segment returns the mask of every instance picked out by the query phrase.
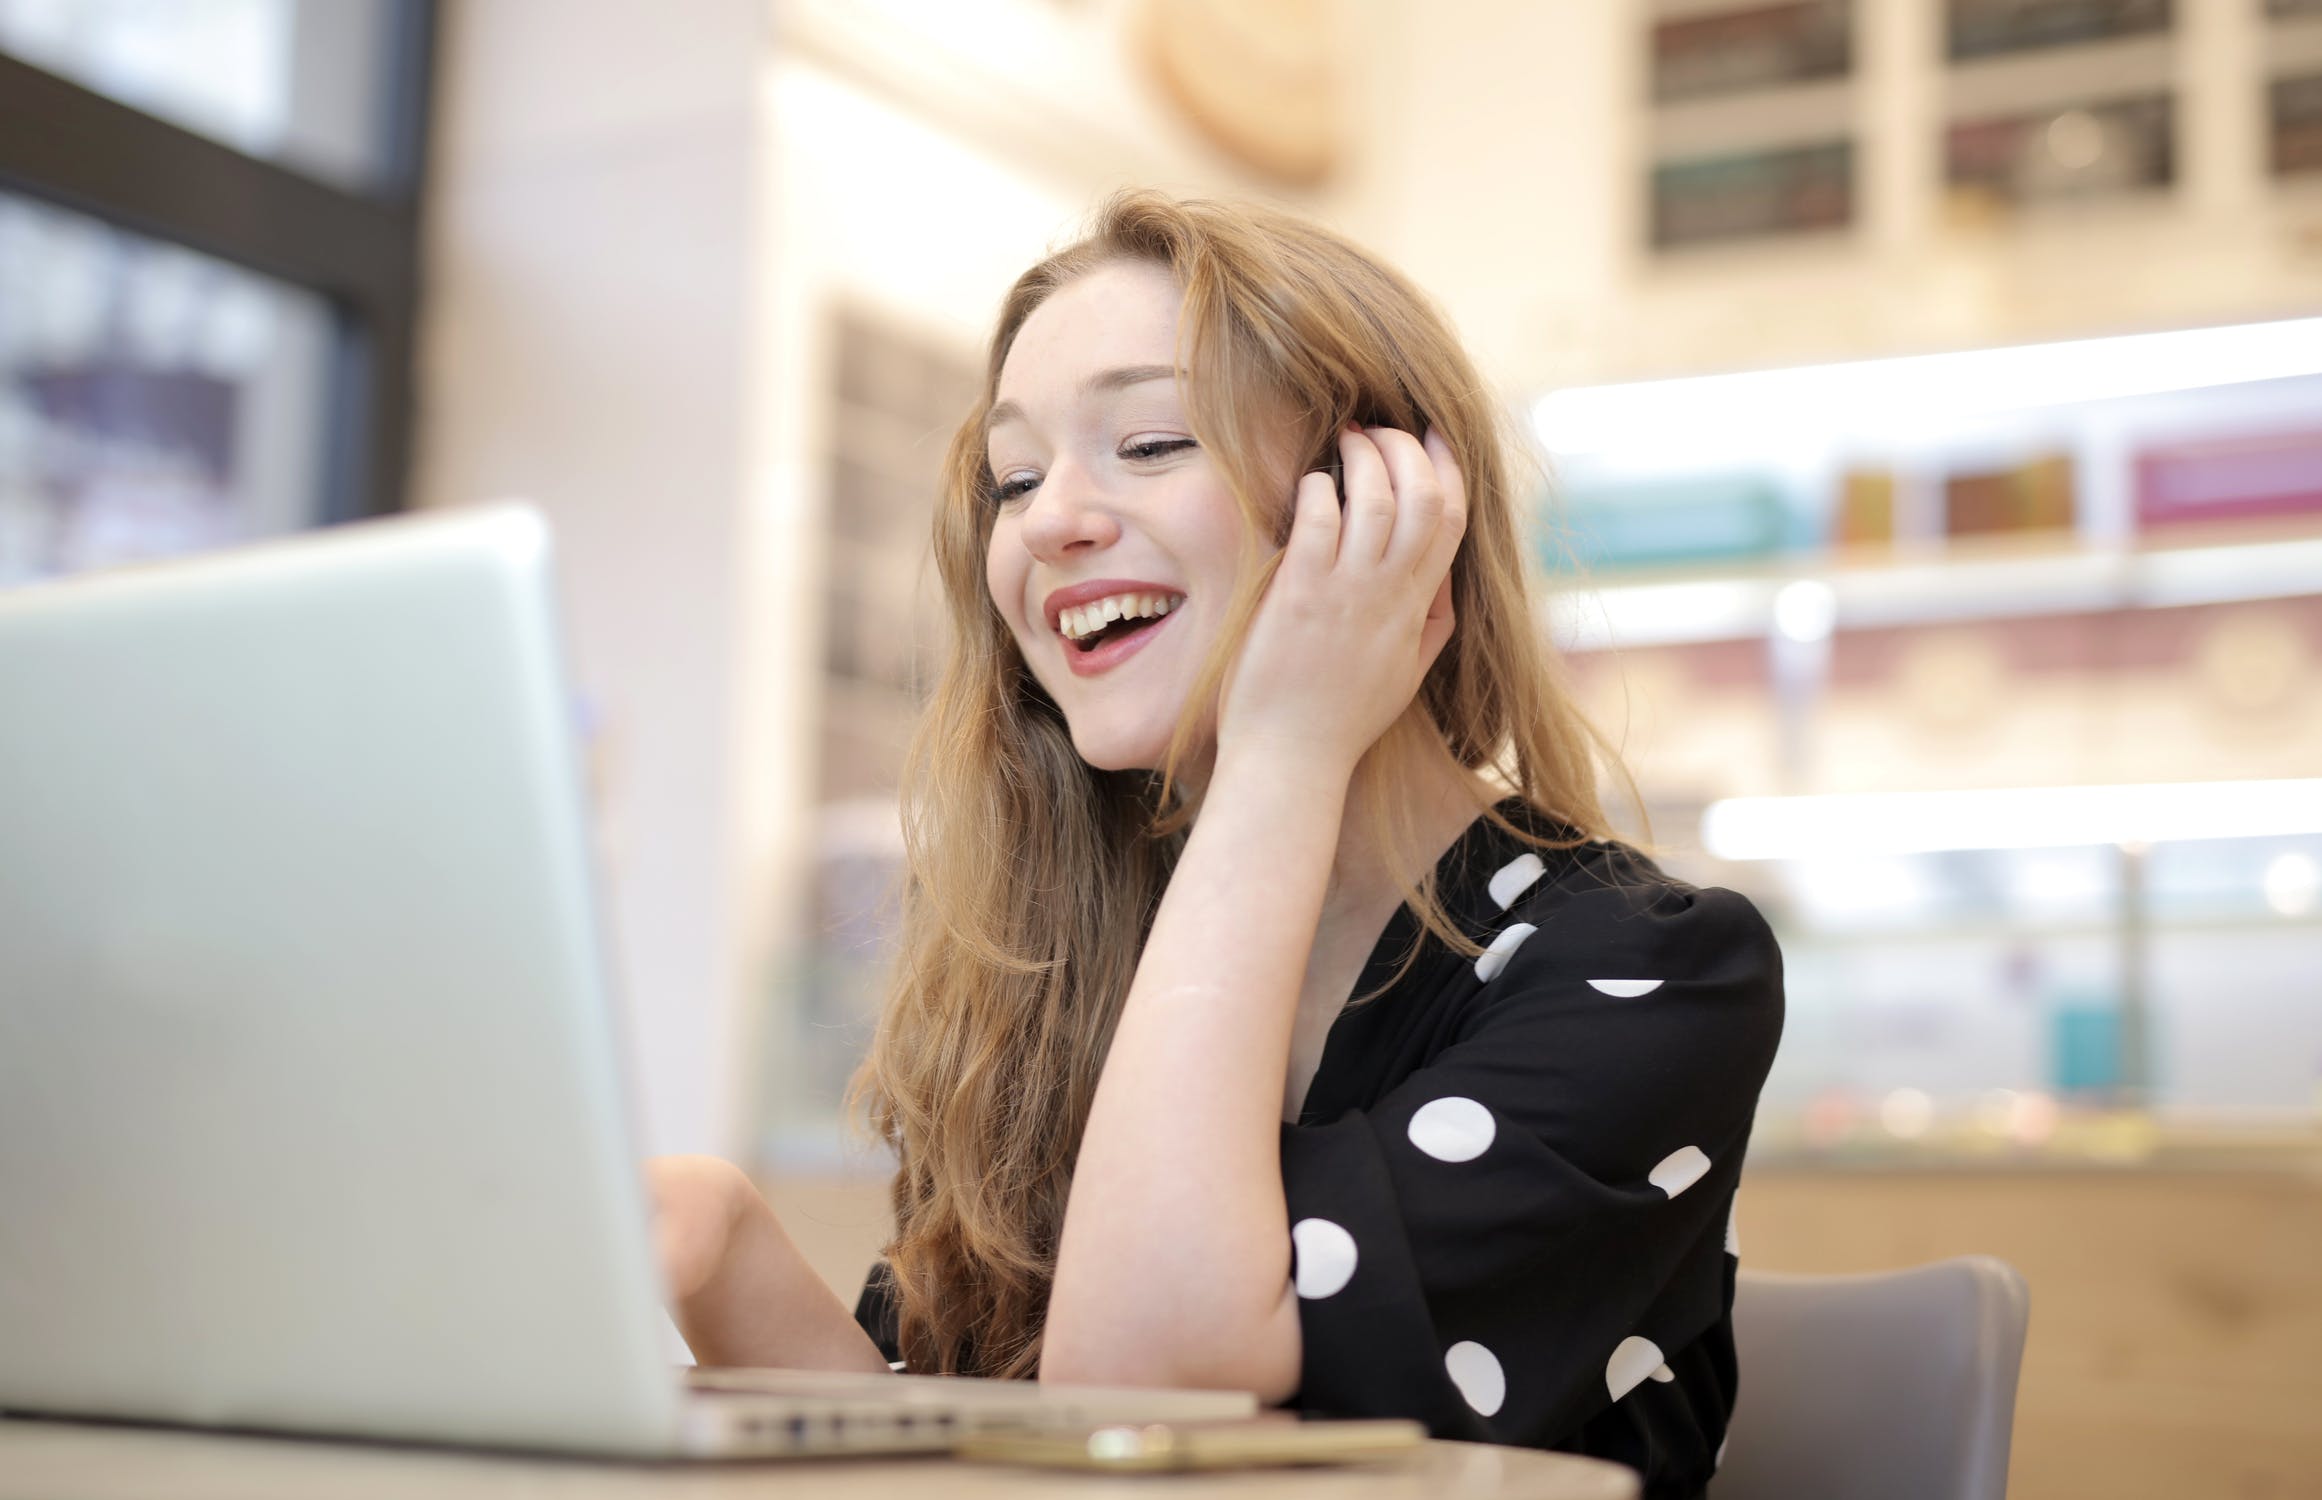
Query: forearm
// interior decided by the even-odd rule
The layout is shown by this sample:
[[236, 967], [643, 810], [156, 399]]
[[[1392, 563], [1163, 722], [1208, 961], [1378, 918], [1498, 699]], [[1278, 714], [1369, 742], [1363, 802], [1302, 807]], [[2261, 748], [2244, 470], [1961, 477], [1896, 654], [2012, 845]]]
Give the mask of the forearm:
[[1343, 771], [1260, 749], [1220, 763], [1154, 922], [1110, 1049], [1078, 1156], [1046, 1328], [1042, 1370], [1058, 1378], [1153, 1384], [1228, 1384], [1286, 1398], [1297, 1382], [1296, 1308], [1288, 1295], [1289, 1241], [1279, 1162], [1279, 1109], [1295, 1011], [1339, 837], [1348, 777]]
[[705, 1366], [740, 1365], [855, 1371], [884, 1371], [889, 1367], [881, 1351], [797, 1250], [767, 1201], [737, 1173], [730, 1206], [733, 1220], [724, 1255], [705, 1282], [671, 1309], [676, 1324], [698, 1361]]

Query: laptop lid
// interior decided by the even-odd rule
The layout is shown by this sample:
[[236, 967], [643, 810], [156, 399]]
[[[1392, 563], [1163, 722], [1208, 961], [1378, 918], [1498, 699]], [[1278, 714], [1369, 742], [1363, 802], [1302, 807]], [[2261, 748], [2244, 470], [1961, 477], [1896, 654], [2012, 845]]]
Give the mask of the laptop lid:
[[354, 525], [243, 551], [0, 593], [0, 1408], [512, 1445], [651, 1453], [673, 1441], [678, 1396], [665, 1361], [645, 1202], [623, 1106], [571, 712], [562, 686], [546, 524], [528, 509], [506, 507]]

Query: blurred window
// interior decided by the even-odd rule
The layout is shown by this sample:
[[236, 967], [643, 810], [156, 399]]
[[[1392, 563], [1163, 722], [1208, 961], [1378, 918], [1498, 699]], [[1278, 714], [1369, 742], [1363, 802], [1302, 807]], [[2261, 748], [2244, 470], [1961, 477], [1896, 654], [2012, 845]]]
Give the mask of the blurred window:
[[403, 6], [385, 0], [0, 0], [0, 49], [112, 98], [255, 156], [272, 159], [348, 188], [371, 187], [385, 176], [392, 130], [393, 81], [379, 61], [393, 55]]
[[0, 0], [0, 583], [181, 552], [399, 508], [408, 458], [419, 192], [434, 4], [420, 0]]
[[323, 299], [204, 255], [17, 198], [0, 195], [0, 583], [192, 550], [313, 524], [319, 492], [333, 322]]

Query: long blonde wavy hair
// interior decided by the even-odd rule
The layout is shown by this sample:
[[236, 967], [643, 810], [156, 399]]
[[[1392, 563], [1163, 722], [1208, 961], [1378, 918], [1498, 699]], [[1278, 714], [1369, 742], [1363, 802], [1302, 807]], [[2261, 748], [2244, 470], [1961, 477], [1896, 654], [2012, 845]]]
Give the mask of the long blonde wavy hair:
[[[1483, 788], [1518, 797], [1583, 840], [1606, 835], [1596, 776], [1619, 763], [1571, 704], [1538, 626], [1527, 578], [1505, 420], [1441, 313], [1399, 274], [1333, 232], [1276, 210], [1129, 191], [1103, 204], [1087, 236], [1029, 269], [1007, 294], [992, 338], [982, 394], [951, 441], [934, 529], [934, 555], [950, 610], [948, 654], [907, 759], [902, 805], [907, 854], [900, 951], [874, 1044], [853, 1086], [854, 1104], [899, 1159], [888, 1261], [902, 1350], [910, 1369], [1020, 1377], [1036, 1373], [1055, 1256], [1079, 1141], [1117, 1018], [1193, 811], [1171, 776], [1202, 730], [1286, 535], [1293, 474], [1280, 473], [1285, 450], [1325, 465], [1346, 422], [1441, 433], [1464, 474], [1470, 519], [1451, 574], [1457, 627], [1410, 709], [1366, 759], [1356, 811], [1403, 869], [1414, 844], [1396, 774], [1435, 757], [1472, 773], [1481, 813], [1530, 838], [1490, 809]], [[1056, 289], [1098, 267], [1125, 260], [1164, 268], [1182, 289], [1180, 370], [1191, 431], [1227, 477], [1252, 539], [1235, 606], [1159, 773], [1096, 770], [1079, 759], [1060, 711], [1031, 675], [984, 582], [993, 518], [984, 431], [1004, 361], [1026, 318]], [[1403, 893], [1430, 933], [1472, 955], [1424, 876]]]

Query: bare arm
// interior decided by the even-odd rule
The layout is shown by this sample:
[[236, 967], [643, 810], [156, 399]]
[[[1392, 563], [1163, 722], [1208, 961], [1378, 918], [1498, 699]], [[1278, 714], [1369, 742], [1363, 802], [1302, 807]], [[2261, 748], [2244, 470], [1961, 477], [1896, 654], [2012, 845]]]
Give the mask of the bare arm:
[[1289, 1236], [1278, 1154], [1279, 1106], [1296, 1003], [1338, 837], [1347, 777], [1263, 753], [1220, 765], [1159, 911], [1119, 1024], [1079, 1154], [1043, 1345], [1043, 1378], [1084, 1382], [1245, 1388], [1278, 1402], [1296, 1391], [1299, 1377], [1297, 1311], [1289, 1290]]
[[669, 1285], [672, 1317], [698, 1361], [705, 1366], [736, 1365], [884, 1372], [890, 1367], [880, 1350], [796, 1249], [770, 1205], [738, 1167], [710, 1156], [657, 1157], [648, 1163], [648, 1177], [657, 1206], [656, 1243]]
[[1347, 491], [1345, 515], [1326, 475], [1301, 481], [1291, 538], [1224, 697], [1216, 764], [1196, 823], [1156, 916], [1104, 1067], [1076, 1165], [1043, 1343], [1042, 1378], [1110, 1383], [1243, 1388], [1279, 1403], [1299, 1389], [1302, 1353], [1279, 1157], [1280, 1105], [1297, 1002], [1337, 848], [1347, 790], [1360, 757], [1406, 707], [1452, 627], [1447, 574], [1465, 519], [1457, 469], [1443, 445], [1387, 431], [1341, 436]]

